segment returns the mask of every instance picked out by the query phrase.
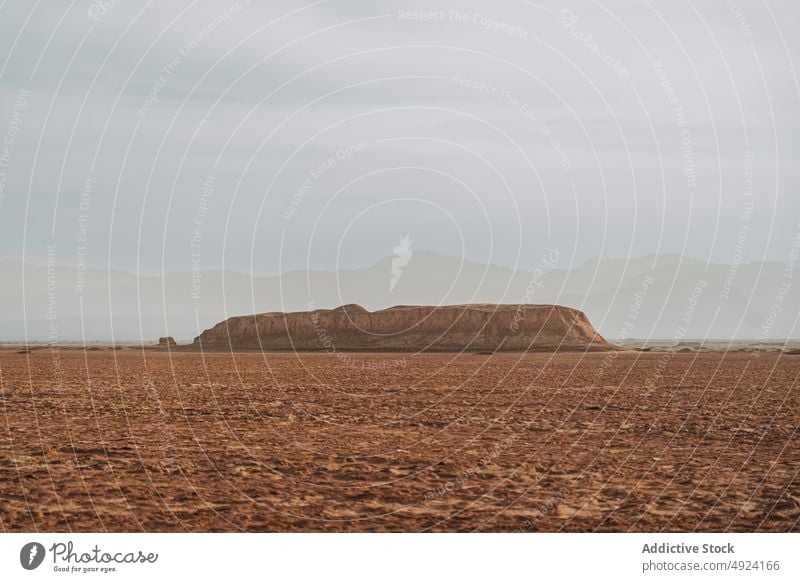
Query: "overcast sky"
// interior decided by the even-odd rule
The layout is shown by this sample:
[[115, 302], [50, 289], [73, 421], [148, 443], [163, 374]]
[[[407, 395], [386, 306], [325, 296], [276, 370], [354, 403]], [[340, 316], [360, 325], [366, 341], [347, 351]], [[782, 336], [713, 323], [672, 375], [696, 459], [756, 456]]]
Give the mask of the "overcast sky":
[[532, 269], [548, 247], [558, 248], [567, 266], [591, 259], [673, 253], [717, 261], [784, 260], [800, 227], [800, 97], [795, 61], [800, 54], [800, 4], [793, 0], [763, 2], [618, 0], [609, 2], [368, 2], [323, 1], [315, 2], [117, 2], [5, 0], [0, 7], [0, 256], [41, 261], [52, 244], [59, 263], [146, 270], [231, 268], [265, 273], [297, 269], [365, 266], [390, 255], [406, 234], [417, 249]]

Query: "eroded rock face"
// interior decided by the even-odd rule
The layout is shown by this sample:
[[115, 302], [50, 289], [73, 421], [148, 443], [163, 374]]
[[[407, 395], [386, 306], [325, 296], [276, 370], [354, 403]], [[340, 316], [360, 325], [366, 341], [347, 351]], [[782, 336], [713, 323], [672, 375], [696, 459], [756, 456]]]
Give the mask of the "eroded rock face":
[[172, 347], [177, 346], [177, 344], [175, 340], [171, 337], [161, 337], [158, 341], [158, 345], [164, 347]]
[[609, 349], [614, 347], [603, 339], [581, 311], [556, 305], [503, 305], [474, 304], [441, 307], [399, 306], [371, 313], [359, 305], [346, 305], [332, 310], [286, 313], [269, 313], [231, 318], [205, 331], [193, 341], [201, 348], [254, 348], [263, 350], [334, 351], [431, 351], [560, 350]]

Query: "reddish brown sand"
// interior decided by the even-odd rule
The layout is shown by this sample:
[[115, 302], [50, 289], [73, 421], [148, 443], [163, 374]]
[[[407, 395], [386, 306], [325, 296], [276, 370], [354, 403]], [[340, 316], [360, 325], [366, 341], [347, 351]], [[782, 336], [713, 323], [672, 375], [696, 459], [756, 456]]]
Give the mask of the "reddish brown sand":
[[800, 357], [739, 353], [633, 353], [460, 355], [292, 355], [169, 353], [165, 350], [43, 350], [0, 350], [1, 412], [0, 423], [0, 530], [18, 531], [798, 531], [800, 515], [800, 435]]

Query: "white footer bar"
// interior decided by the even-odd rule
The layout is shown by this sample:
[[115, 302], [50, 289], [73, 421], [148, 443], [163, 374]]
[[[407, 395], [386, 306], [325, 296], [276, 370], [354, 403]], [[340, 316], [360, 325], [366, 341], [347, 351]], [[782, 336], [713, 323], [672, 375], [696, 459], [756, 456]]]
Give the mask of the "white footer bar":
[[39, 534], [0, 534], [0, 580], [189, 580], [196, 576], [198, 580], [342, 580], [353, 581], [482, 580], [693, 580], [738, 580], [769, 581], [800, 580], [800, 534]]

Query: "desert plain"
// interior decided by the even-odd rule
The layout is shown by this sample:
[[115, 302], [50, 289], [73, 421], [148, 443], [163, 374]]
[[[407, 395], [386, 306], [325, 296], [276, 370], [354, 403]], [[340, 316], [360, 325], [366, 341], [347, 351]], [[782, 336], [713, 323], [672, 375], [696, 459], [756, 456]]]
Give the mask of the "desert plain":
[[800, 514], [800, 356], [786, 353], [682, 350], [477, 354], [212, 352], [134, 347], [76, 349], [43, 346], [35, 349], [0, 349], [0, 531], [261, 532], [458, 532], [799, 531]]

